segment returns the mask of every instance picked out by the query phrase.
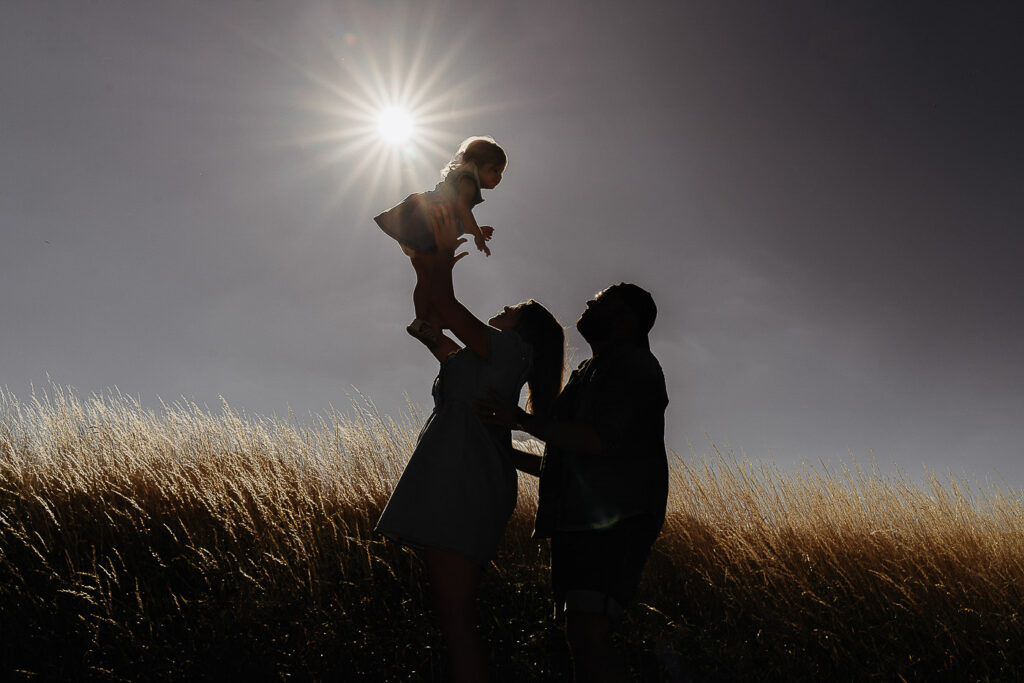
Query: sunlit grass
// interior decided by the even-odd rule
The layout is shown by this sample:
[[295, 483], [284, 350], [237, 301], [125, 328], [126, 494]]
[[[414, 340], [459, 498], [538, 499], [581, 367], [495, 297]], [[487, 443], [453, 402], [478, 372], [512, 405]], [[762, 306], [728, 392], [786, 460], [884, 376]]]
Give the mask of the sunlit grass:
[[[381, 415], [367, 402], [299, 420], [245, 415], [224, 406], [215, 412], [184, 401], [150, 412], [120, 393], [84, 399], [67, 390], [55, 388], [25, 401], [0, 391], [0, 668], [10, 676], [80, 679], [190, 678], [215, 671], [239, 676], [390, 680], [443, 680], [447, 671], [415, 554], [388, 544], [371, 530], [411, 450], [422, 416], [413, 409], [396, 419]], [[1024, 596], [1024, 507], [1017, 492], [933, 477], [926, 485], [851, 459], [832, 468], [821, 463], [787, 471], [720, 452], [711, 444], [708, 454], [673, 457], [670, 514], [648, 566], [640, 597], [618, 639], [636, 676], [651, 681], [689, 674], [701, 680], [920, 678], [1013, 678], [1022, 672], [1020, 605]], [[569, 665], [559, 625], [549, 617], [546, 548], [530, 538], [535, 496], [533, 481], [523, 478], [519, 505], [481, 591], [483, 625], [498, 680], [548, 680], [565, 676]]]

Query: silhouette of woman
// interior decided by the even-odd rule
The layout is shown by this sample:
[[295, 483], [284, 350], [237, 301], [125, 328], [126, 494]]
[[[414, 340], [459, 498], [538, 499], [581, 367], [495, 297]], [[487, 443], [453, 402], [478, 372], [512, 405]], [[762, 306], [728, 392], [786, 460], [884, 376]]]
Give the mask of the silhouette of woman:
[[453, 681], [483, 681], [487, 679], [486, 654], [477, 630], [477, 591], [484, 566], [492, 560], [517, 499], [517, 474], [512, 462], [511, 430], [482, 423], [476, 405], [492, 389], [509, 401], [517, 402], [524, 382], [530, 388], [528, 405], [534, 414], [547, 414], [561, 387], [565, 334], [555, 318], [539, 302], [531, 301], [507, 307], [484, 324], [455, 298], [452, 285], [452, 267], [463, 255], [454, 252], [465, 239], [457, 239], [455, 223], [449, 209], [439, 205], [431, 216], [438, 249], [429, 287], [438, 316], [464, 347], [442, 333], [432, 351], [440, 362], [440, 372], [433, 386], [434, 408], [419, 434], [417, 445], [376, 527], [378, 531], [401, 544], [422, 549], [434, 604], [452, 659]]

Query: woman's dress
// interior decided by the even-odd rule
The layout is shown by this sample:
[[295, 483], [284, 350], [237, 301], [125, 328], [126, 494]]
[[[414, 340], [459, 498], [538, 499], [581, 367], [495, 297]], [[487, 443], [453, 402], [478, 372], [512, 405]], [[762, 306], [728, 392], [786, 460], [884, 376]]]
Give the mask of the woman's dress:
[[395, 541], [411, 547], [431, 546], [473, 558], [484, 566], [493, 558], [517, 499], [517, 475], [511, 459], [511, 434], [509, 430], [483, 424], [477, 414], [476, 401], [488, 398], [488, 389], [493, 389], [507, 401], [517, 402], [531, 362], [531, 348], [513, 331], [491, 329], [489, 339], [489, 358], [485, 360], [468, 349], [463, 349], [447, 357], [442, 363], [433, 387], [435, 407], [420, 432], [415, 449], [375, 529]]

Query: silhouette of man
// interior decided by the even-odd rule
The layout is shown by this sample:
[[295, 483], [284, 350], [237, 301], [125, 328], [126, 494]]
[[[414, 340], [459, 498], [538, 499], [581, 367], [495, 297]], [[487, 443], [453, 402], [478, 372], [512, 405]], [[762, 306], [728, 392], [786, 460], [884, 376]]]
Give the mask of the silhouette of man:
[[494, 397], [480, 406], [482, 420], [522, 430], [545, 442], [544, 457], [516, 451], [516, 468], [540, 478], [534, 538], [550, 538], [552, 586], [558, 613], [563, 613], [577, 681], [625, 680], [625, 668], [611, 646], [611, 624], [634, 597], [646, 559], [664, 520], [668, 488], [668, 472], [664, 438], [664, 414], [668, 401], [663, 372], [649, 348], [648, 336], [657, 315], [652, 295], [635, 284], [623, 283], [605, 289], [590, 300], [575, 326], [592, 348], [592, 356], [573, 372], [548, 417], [533, 416]]

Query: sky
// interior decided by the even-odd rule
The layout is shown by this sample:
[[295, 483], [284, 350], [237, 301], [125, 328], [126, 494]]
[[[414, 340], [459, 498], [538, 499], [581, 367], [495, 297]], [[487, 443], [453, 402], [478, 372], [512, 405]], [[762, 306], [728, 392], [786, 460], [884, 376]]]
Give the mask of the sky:
[[[411, 193], [430, 188], [464, 136], [492, 134], [510, 155], [504, 179], [475, 211], [478, 221], [496, 227], [490, 259], [474, 251], [456, 267], [456, 295], [482, 319], [521, 299], [539, 299], [564, 323], [575, 363], [589, 355], [573, 326], [587, 299], [610, 284], [631, 280], [652, 291], [660, 310], [651, 343], [669, 384], [666, 444], [681, 454], [720, 449], [789, 466], [799, 461], [837, 463], [851, 455], [919, 475], [927, 468], [1024, 487], [1024, 276], [1024, 130], [1023, 11], [1012, 2], [609, 2], [179, 0], [172, 2], [5, 0], [0, 14], [0, 386], [22, 398], [52, 382], [88, 395], [115, 387], [152, 407], [183, 396], [218, 411], [223, 400], [248, 413], [305, 415], [347, 408], [357, 391], [394, 416], [410, 401], [427, 409], [437, 362], [403, 330], [412, 317], [413, 268], [370, 218]], [[419, 121], [407, 146], [385, 146], [372, 119], [385, 106], [405, 106]]]

